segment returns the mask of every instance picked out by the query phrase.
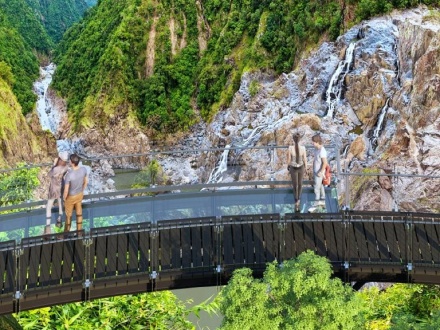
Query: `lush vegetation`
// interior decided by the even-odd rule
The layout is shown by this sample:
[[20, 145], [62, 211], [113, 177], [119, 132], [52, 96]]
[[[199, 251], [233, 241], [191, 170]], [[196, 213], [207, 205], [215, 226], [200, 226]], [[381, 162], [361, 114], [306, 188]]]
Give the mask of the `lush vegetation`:
[[[20, 104], [21, 104], [23, 113], [29, 113], [34, 107], [37, 97], [32, 91], [33, 82], [37, 79], [39, 70], [37, 58], [33, 52], [31, 47], [20, 33], [9, 23], [5, 14], [0, 11], [0, 74], [5, 81], [10, 85]], [[0, 9], [2, 8], [0, 2]]]
[[89, 4], [87, 4], [85, 0], [77, 0], [73, 1], [59, 0], [44, 1], [38, 0], [26, 0], [26, 2], [33, 11], [38, 14], [34, 16], [41, 18], [41, 23], [52, 41], [56, 43], [61, 39], [64, 33], [72, 24], [81, 19]]
[[279, 265], [275, 263], [269, 264], [262, 280], [253, 278], [251, 270], [246, 268], [235, 271], [231, 280], [221, 293], [220, 300], [220, 309], [224, 317], [221, 329], [366, 329], [371, 330], [400, 329], [426, 330], [440, 328], [440, 288], [436, 286], [401, 284], [395, 284], [382, 291], [375, 286], [356, 292], [336, 278], [332, 278], [332, 267], [326, 258], [320, 257], [309, 251], [292, 260], [286, 261]]
[[8, 21], [11, 27], [15, 29], [24, 40], [27, 46], [39, 52], [46, 53], [52, 49], [54, 44], [41, 23], [40, 19], [37, 16], [32, 8], [27, 4], [25, 0], [0, 0], [0, 7], [1, 11], [4, 15], [2, 21]]
[[233, 277], [222, 293], [221, 308], [224, 318], [221, 329], [355, 329], [360, 327], [363, 321], [362, 316], [365, 307], [362, 301], [348, 285], [344, 285], [339, 278], [331, 279], [332, 269], [330, 263], [324, 258], [316, 256], [313, 252], [309, 251], [300, 255], [297, 259], [286, 261], [280, 266], [276, 262], [269, 264], [262, 279], [253, 279], [251, 270], [246, 268], [235, 271]]
[[32, 199], [33, 194], [35, 189], [39, 186], [40, 182], [38, 176], [40, 169], [39, 167], [33, 167], [29, 166], [24, 163], [17, 164], [17, 169], [9, 172], [0, 173], [0, 206], [15, 205]]
[[[180, 0], [173, 1], [127, 0], [116, 1], [102, 0], [93, 11], [67, 33], [56, 53], [56, 61], [59, 65], [53, 84], [69, 101], [69, 110], [76, 129], [92, 127], [104, 127], [122, 118], [136, 116], [141, 123], [156, 133], [166, 133], [184, 130], [201, 118], [209, 121], [218, 110], [228, 106], [239, 86], [243, 72], [256, 69], [271, 70], [278, 73], [293, 70], [303, 51], [315, 45], [321, 40], [334, 40], [346, 27], [371, 16], [388, 12], [394, 8], [404, 8], [424, 3], [430, 5], [439, 5], [439, 1], [389, 0], [354, 0], [341, 2], [334, 0], [289, 1], [283, 0], [264, 1], [246, 0], [219, 1], [215, 0], [204, 1], [201, 7], [197, 7], [194, 3]], [[349, 12], [356, 20], [344, 23], [344, 13]]]
[[168, 179], [163, 170], [160, 164], [157, 160], [153, 159], [153, 160], [149, 162], [147, 166], [142, 169], [135, 177], [135, 182], [132, 188], [141, 188], [148, 187], [156, 185], [162, 185], [166, 184]]
[[157, 292], [108, 298], [84, 303], [74, 303], [18, 313], [16, 317], [24, 329], [48, 330], [57, 329], [79, 329], [83, 330], [108, 329], [179, 329], [194, 329], [193, 324], [188, 319], [188, 315], [193, 314], [198, 315], [200, 311], [214, 312], [216, 303], [203, 303], [189, 308], [187, 303], [182, 302], [170, 291]]
[[394, 284], [382, 292], [379, 288], [374, 286], [366, 290], [361, 291], [357, 294], [366, 304], [367, 308], [365, 312], [365, 329], [372, 330], [383, 330], [387, 329], [400, 330], [432, 330], [440, 328], [440, 287], [435, 285]]
[[6, 70], [12, 74], [9, 80], [10, 85], [22, 108], [23, 115], [31, 112], [34, 108], [37, 97], [32, 90], [33, 84], [39, 74], [39, 62], [38, 57], [44, 58], [49, 56], [55, 44], [61, 37], [64, 31], [75, 21], [80, 19], [86, 7], [85, 1], [71, 1], [61, 0], [44, 2], [37, 0], [0, 0], [0, 63], [4, 63], [0, 69], [0, 75], [3, 75], [4, 64], [8, 66]]

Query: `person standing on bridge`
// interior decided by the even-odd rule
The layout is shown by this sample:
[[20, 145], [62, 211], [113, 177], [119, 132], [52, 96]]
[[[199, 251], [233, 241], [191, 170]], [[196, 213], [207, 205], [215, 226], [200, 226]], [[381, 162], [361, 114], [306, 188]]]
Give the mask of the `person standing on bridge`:
[[70, 157], [70, 161], [72, 168], [67, 174], [65, 178], [65, 187], [63, 195], [63, 198], [65, 202], [65, 207], [66, 219], [65, 223], [64, 232], [69, 232], [71, 228], [71, 221], [73, 210], [75, 207], [77, 224], [76, 229], [78, 230], [82, 230], [82, 222], [83, 218], [82, 213], [82, 203], [84, 191], [88, 184], [87, 171], [85, 167], [79, 165], [80, 157], [76, 154], [72, 154]]
[[52, 215], [52, 209], [55, 200], [57, 200], [59, 212], [56, 224], [57, 228], [62, 226], [62, 222], [61, 220], [63, 215], [62, 198], [63, 180], [64, 176], [68, 169], [67, 165], [68, 157], [68, 153], [65, 151], [59, 153], [58, 158], [54, 159], [54, 164], [48, 174], [50, 181], [49, 185], [48, 198], [46, 206], [46, 225], [44, 230], [44, 234], [50, 234], [51, 230], [50, 226]]
[[307, 161], [306, 148], [300, 144], [301, 134], [299, 133], [293, 133], [293, 139], [294, 145], [289, 146], [287, 160], [288, 166], [288, 170], [290, 174], [292, 182], [294, 199], [295, 201], [295, 211], [298, 212], [300, 211], [300, 201], [302, 190], [302, 185], [303, 179], [305, 172], [307, 175]]
[[323, 145], [322, 137], [318, 134], [317, 134], [312, 137], [312, 141], [315, 149], [314, 150], [313, 174], [314, 180], [314, 186], [315, 200], [318, 205], [325, 205], [325, 192], [323, 184], [323, 180], [326, 166], [328, 164], [327, 159], [327, 152]]

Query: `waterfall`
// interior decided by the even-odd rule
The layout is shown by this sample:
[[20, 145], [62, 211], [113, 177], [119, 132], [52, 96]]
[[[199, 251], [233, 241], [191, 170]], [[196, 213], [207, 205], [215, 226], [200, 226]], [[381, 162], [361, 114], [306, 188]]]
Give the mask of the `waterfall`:
[[[226, 145], [218, 163], [211, 173], [207, 182], [208, 183], [217, 183], [223, 181], [223, 175], [227, 170], [228, 159], [231, 148], [231, 145]], [[249, 136], [240, 143], [236, 143], [235, 147], [247, 147], [256, 137], [257, 139], [259, 134], [263, 128], [267, 127], [267, 125], [260, 125], [254, 129]]]
[[260, 133], [263, 128], [268, 127], [265, 125], [259, 125], [261, 126], [257, 126], [246, 139], [244, 139], [240, 145], [240, 146], [245, 147], [249, 145], [257, 135], [259, 133]]
[[336, 107], [342, 97], [343, 85], [345, 78], [346, 74], [349, 72], [351, 64], [353, 60], [353, 56], [355, 47], [355, 43], [353, 41], [347, 48], [345, 56], [343, 60], [339, 62], [338, 66], [336, 70], [330, 80], [326, 93], [326, 101], [328, 109], [326, 116], [328, 118], [333, 118]]
[[[62, 118], [60, 113], [54, 105], [48, 95], [48, 88], [52, 82], [52, 78], [56, 68], [55, 63], [51, 63], [44, 67], [40, 67], [40, 78], [34, 84], [34, 91], [37, 95], [36, 110], [43, 130], [49, 130], [54, 135], [56, 135], [60, 125]], [[81, 148], [81, 141], [79, 140], [71, 141], [73, 140], [57, 140], [57, 151], [68, 151], [69, 153], [78, 152]]]
[[43, 130], [49, 130], [53, 134], [55, 134], [58, 128], [61, 119], [59, 114], [54, 108], [51, 101], [47, 96], [47, 91], [50, 84], [56, 67], [53, 63], [51, 63], [45, 67], [40, 67], [40, 79], [34, 83], [34, 91], [37, 95], [38, 99], [37, 100], [36, 108], [40, 123]]
[[222, 154], [222, 155], [218, 164], [213, 170], [210, 175], [208, 180], [207, 183], [216, 183], [221, 182], [223, 178], [222, 174], [227, 170], [227, 162], [230, 149], [230, 145], [226, 145], [225, 149]]
[[390, 99], [388, 98], [383, 108], [382, 108], [378, 119], [377, 124], [373, 131], [372, 135], [370, 139], [371, 146], [374, 148], [377, 146], [377, 140], [383, 128], [385, 116], [387, 112], [389, 105], [389, 101]]

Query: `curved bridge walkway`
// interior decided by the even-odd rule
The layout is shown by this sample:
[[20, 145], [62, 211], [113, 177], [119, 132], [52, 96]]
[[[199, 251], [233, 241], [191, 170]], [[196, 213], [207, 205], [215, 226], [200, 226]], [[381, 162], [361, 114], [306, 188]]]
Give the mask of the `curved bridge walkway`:
[[[67, 238], [58, 233], [42, 236], [31, 236], [44, 225], [44, 208], [0, 216], [1, 232], [21, 233], [20, 239], [0, 242], [0, 315], [47, 306], [123, 294], [169, 289], [221, 285], [226, 284], [235, 268], [250, 267], [256, 276], [261, 276], [267, 262], [288, 260], [309, 249], [329, 259], [334, 268], [335, 276], [358, 287], [369, 281], [378, 281], [440, 284], [440, 215], [421, 213], [339, 211], [335, 188], [327, 188], [327, 213], [292, 213], [292, 192], [287, 188], [276, 188], [269, 185], [262, 189], [212, 190], [115, 199], [86, 200], [84, 207], [85, 231], [73, 232]], [[303, 195], [303, 209], [314, 198], [310, 188], [305, 188]]]

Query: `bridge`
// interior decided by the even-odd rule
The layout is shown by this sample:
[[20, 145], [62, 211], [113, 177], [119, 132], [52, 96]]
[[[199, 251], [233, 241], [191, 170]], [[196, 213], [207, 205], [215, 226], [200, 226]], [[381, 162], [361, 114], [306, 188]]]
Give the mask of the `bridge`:
[[302, 197], [302, 213], [293, 213], [293, 197], [288, 181], [264, 181], [205, 184], [182, 187], [166, 186], [89, 195], [85, 197], [83, 217], [84, 230], [71, 232], [68, 236], [58, 233], [41, 235], [45, 222], [44, 200], [6, 207], [2, 209], [18, 208], [23, 211], [0, 215], [0, 235], [7, 233], [10, 239], [0, 242], [0, 315], [54, 305], [125, 294], [171, 289], [225, 285], [236, 268], [250, 267], [258, 278], [262, 275], [267, 263], [275, 261], [279, 263], [297, 256], [308, 249], [329, 259], [333, 267], [334, 275], [357, 288], [370, 281], [440, 284], [440, 214], [414, 212], [356, 211], [339, 207], [337, 183], [326, 188], [326, 213], [306, 213], [314, 197], [311, 186], [305, 185]]

